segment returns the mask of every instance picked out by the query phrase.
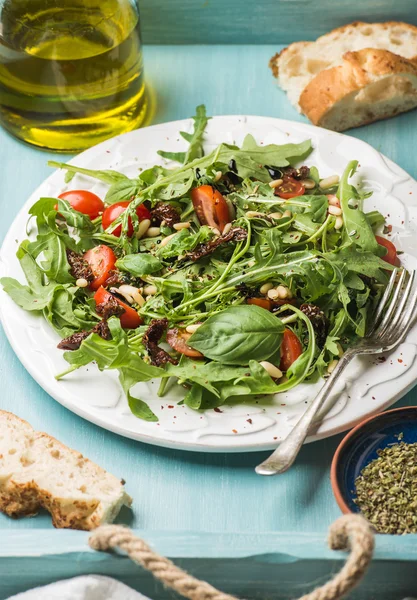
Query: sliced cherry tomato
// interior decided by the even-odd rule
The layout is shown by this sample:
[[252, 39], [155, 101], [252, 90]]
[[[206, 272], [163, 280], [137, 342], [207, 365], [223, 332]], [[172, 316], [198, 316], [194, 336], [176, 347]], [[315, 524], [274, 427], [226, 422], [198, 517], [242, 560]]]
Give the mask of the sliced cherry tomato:
[[[92, 220], [98, 217], [104, 210], [104, 202], [95, 194], [86, 190], [72, 190], [61, 193], [58, 198], [68, 201], [73, 209], [86, 215]], [[54, 209], [58, 210], [58, 205], [56, 205]]]
[[105, 245], [100, 245], [85, 252], [84, 258], [89, 264], [95, 279], [91, 282], [90, 287], [93, 290], [97, 290], [99, 287], [104, 285], [112, 270], [115, 268], [116, 257], [112, 249]]
[[247, 304], [254, 305], [258, 306], [267, 310], [271, 312], [273, 305], [273, 301], [267, 298], [257, 297], [255, 298], [248, 298], [247, 300]]
[[277, 308], [285, 304], [296, 304], [296, 300], [294, 298], [290, 299], [280, 299], [272, 300], [268, 298], [262, 297], [258, 297], [254, 298], [247, 298], [247, 304], [257, 305], [267, 310], [272, 311], [275, 307]]
[[174, 328], [168, 330], [166, 335], [167, 343], [175, 350], [180, 353], [192, 358], [203, 358], [202, 354], [196, 350], [192, 348], [186, 343], [192, 334], [189, 333], [184, 330], [178, 328]]
[[118, 304], [126, 310], [120, 317], [120, 322], [122, 327], [126, 329], [134, 329], [138, 327], [142, 322], [142, 320], [138, 313], [130, 306], [112, 294], [102, 287], [99, 287], [94, 295], [94, 299], [97, 304], [105, 303], [112, 295], [115, 298]]
[[285, 329], [281, 346], [281, 354], [280, 369], [284, 372], [288, 370], [291, 366], [298, 358], [302, 353], [303, 349], [300, 341], [296, 335], [293, 331], [289, 329]]
[[303, 195], [305, 191], [304, 185], [300, 181], [288, 176], [284, 178], [283, 183], [274, 190], [274, 194], [284, 199], [288, 199]]
[[225, 199], [219, 191], [209, 185], [203, 185], [191, 190], [191, 198], [193, 203], [194, 209], [201, 224], [217, 228], [222, 233], [226, 224], [230, 222], [228, 205]]
[[399, 264], [399, 262], [395, 245], [389, 240], [380, 236], [375, 236], [377, 243], [387, 249], [387, 254], [381, 258], [386, 262], [394, 266]]
[[[102, 225], [104, 230], [106, 230], [126, 209], [129, 205], [131, 203], [127, 201], [125, 202], [119, 202], [111, 205], [104, 210], [102, 218]], [[136, 208], [136, 213], [140, 222], [141, 221], [152, 218], [148, 209], [142, 204]], [[131, 237], [134, 231], [131, 219], [129, 217], [127, 235]], [[122, 229], [120, 224], [111, 234], [120, 237]]]

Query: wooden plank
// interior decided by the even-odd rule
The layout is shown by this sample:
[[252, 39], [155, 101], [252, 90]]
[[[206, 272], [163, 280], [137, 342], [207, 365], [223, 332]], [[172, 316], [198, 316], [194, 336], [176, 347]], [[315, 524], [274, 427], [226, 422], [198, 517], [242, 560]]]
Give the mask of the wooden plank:
[[397, 20], [409, 22], [417, 25], [417, 14], [415, 0], [402, 0], [395, 2], [391, 0], [346, 0], [340, 3], [333, 0], [263, 0], [259, 1], [237, 0], [185, 0], [178, 2], [170, 0], [139, 0], [142, 19], [142, 31], [145, 42], [151, 44], [284, 44], [300, 40], [312, 40], [334, 28], [357, 20], [372, 21]]
[[[312, 535], [309, 543], [302, 539], [302, 548], [308, 545], [310, 552], [308, 558], [298, 555], [300, 535], [290, 534], [280, 537], [274, 545], [275, 551], [267, 553], [261, 549], [271, 548], [271, 542], [262, 535], [260, 545], [255, 543], [250, 554], [232, 559], [235, 536], [227, 536], [227, 541], [222, 537], [199, 535], [196, 549], [196, 536], [161, 535], [148, 533], [147, 538], [160, 553], [170, 546], [172, 551], [166, 554], [180, 567], [224, 591], [249, 600], [266, 597], [272, 600], [282, 600], [286, 598], [297, 598], [309, 592], [332, 577], [341, 568], [345, 555], [327, 552], [322, 557], [318, 550], [324, 540]], [[179, 597], [170, 590], [164, 588], [148, 573], [120, 554], [96, 553], [73, 545], [66, 539], [71, 537], [71, 532], [59, 532], [56, 536], [45, 537], [52, 547], [45, 555], [40, 552], [43, 545], [42, 540], [38, 551], [25, 557], [8, 555], [0, 560], [0, 600], [5, 600], [8, 596], [36, 586], [71, 577], [93, 573], [113, 577], [120, 580], [149, 597], [167, 600]], [[368, 600], [375, 597], [384, 600], [409, 597], [415, 594], [415, 551], [411, 557], [382, 560], [375, 559], [361, 585], [348, 597], [352, 600]], [[60, 548], [67, 544], [68, 552], [54, 552], [56, 537], [60, 538]], [[185, 556], [181, 554], [184, 544], [186, 549]], [[39, 541], [47, 532], [40, 532]], [[203, 556], [208, 549], [210, 557]], [[256, 554], [260, 547], [262, 553]], [[179, 551], [176, 543], [178, 538]]]

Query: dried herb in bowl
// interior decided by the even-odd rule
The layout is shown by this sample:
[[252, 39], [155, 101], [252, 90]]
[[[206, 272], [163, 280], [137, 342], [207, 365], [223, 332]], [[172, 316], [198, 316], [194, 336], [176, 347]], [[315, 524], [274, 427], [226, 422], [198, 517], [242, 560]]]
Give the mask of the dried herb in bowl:
[[409, 444], [401, 442], [378, 451], [378, 458], [369, 463], [361, 472], [355, 482], [357, 496], [355, 501], [364, 517], [372, 524], [378, 533], [396, 534], [417, 533], [417, 443]]

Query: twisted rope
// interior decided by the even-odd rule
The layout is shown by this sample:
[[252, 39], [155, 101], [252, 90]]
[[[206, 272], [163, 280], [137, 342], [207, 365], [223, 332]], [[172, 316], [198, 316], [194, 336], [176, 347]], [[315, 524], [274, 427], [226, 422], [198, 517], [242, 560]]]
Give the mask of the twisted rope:
[[[125, 551], [130, 559], [152, 573], [158, 579], [167, 586], [173, 589], [189, 600], [239, 600], [235, 597], [219, 591], [208, 583], [197, 579], [175, 565], [171, 561], [155, 552], [141, 539], [135, 536], [132, 531], [122, 526], [106, 525], [94, 531], [89, 540], [89, 544], [94, 550], [105, 551], [116, 548]], [[337, 520], [331, 527], [329, 533], [329, 546], [335, 550], [350, 550], [350, 555], [340, 572], [336, 574], [332, 580], [308, 594], [303, 596], [300, 600], [338, 600], [346, 595], [357, 585], [364, 575], [372, 559], [374, 547], [374, 538], [369, 525], [362, 517], [355, 515], [345, 515]]]

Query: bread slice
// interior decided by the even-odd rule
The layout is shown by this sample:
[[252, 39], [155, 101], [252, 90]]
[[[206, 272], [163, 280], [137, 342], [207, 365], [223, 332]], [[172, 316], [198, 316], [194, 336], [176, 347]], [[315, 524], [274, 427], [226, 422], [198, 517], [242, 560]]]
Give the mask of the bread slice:
[[385, 50], [365, 49], [357, 52], [348, 52], [344, 55], [342, 65], [321, 71], [303, 90], [300, 97], [300, 106], [303, 113], [316, 125], [336, 131], [341, 131], [393, 116], [417, 107], [417, 65], [411, 61]]
[[50, 512], [54, 527], [90, 530], [102, 524], [112, 522], [123, 505], [131, 506], [131, 499], [126, 492], [121, 481], [76, 451], [71, 449], [45, 433], [37, 432], [25, 421], [11, 413], [0, 410], [0, 511], [11, 517], [34, 516], [42, 507]]
[[321, 72], [344, 64], [344, 57], [347, 52], [355, 52], [368, 48], [385, 50], [417, 63], [417, 27], [400, 22], [372, 23], [356, 22], [336, 29], [312, 42], [298, 42], [290, 45], [271, 59], [270, 66], [281, 87], [286, 91], [290, 100], [298, 110], [303, 111], [299, 101], [304, 88]]

